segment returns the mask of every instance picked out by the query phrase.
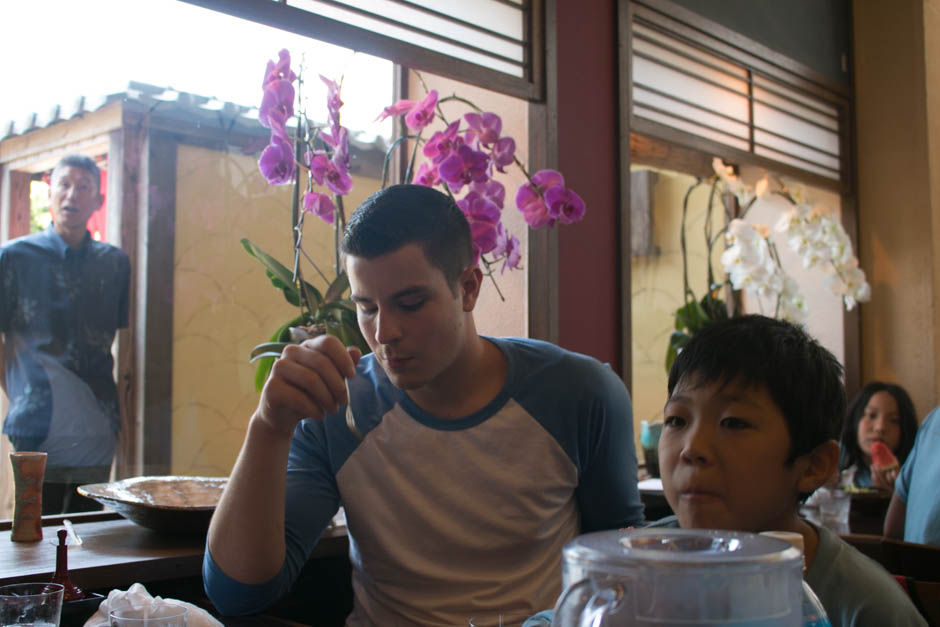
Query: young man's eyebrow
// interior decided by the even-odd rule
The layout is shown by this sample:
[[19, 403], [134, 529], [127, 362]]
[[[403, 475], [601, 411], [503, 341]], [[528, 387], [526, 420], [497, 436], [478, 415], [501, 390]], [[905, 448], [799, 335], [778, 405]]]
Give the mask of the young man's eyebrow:
[[[399, 299], [418, 294], [422, 295], [427, 292], [427, 288], [423, 286], [409, 286], [391, 295], [391, 299]], [[369, 303], [373, 302], [371, 299], [354, 294], [350, 294], [350, 299], [357, 303]]]

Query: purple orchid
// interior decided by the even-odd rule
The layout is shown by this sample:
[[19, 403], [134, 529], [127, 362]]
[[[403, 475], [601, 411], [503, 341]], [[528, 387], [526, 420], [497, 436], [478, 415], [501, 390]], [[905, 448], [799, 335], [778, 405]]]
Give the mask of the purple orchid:
[[484, 153], [474, 150], [468, 146], [464, 145], [458, 148], [456, 152], [445, 159], [438, 165], [438, 172], [440, 177], [454, 193], [459, 192], [465, 184], [484, 181], [488, 178], [487, 173], [488, 158]]
[[419, 102], [406, 114], [405, 119], [406, 126], [410, 129], [416, 132], [423, 129], [433, 121], [439, 93], [435, 90], [431, 90], [423, 100]]
[[508, 269], [519, 269], [521, 260], [521, 252], [519, 240], [514, 236], [510, 235], [501, 222], [497, 227], [497, 244], [492, 254], [498, 259], [502, 257], [503, 261], [500, 273], [504, 273]]
[[334, 160], [330, 160], [324, 151], [316, 151], [310, 165], [310, 173], [319, 186], [325, 184], [333, 193], [341, 195], [347, 194], [352, 189], [352, 180], [347, 171], [341, 164], [337, 164]]
[[263, 81], [262, 87], [266, 88], [270, 82], [278, 80], [285, 80], [291, 83], [297, 78], [296, 74], [290, 69], [290, 54], [288, 50], [282, 49], [279, 53], [279, 60], [276, 64], [269, 60], [267, 64]]
[[262, 153], [258, 163], [260, 172], [271, 185], [282, 185], [290, 183], [294, 180], [295, 164], [292, 145], [280, 135], [272, 134], [270, 143]]
[[487, 179], [480, 182], [472, 182], [469, 186], [469, 191], [478, 194], [494, 203], [501, 209], [504, 207], [505, 195], [505, 187], [498, 181], [491, 179]]
[[263, 97], [259, 110], [259, 122], [264, 126], [271, 129], [273, 133], [279, 134], [286, 139], [286, 124], [288, 120], [294, 113], [293, 105], [295, 93], [293, 85], [285, 80], [278, 79], [268, 83], [264, 89]]
[[492, 150], [491, 157], [494, 165], [499, 172], [504, 173], [504, 168], [513, 163], [515, 156], [515, 142], [513, 138], [507, 136], [498, 139], [495, 144]]
[[436, 167], [427, 162], [420, 163], [417, 173], [413, 177], [412, 183], [429, 187], [436, 187], [441, 181]]
[[336, 147], [339, 141], [340, 128], [341, 130], [339, 110], [344, 104], [340, 96], [341, 85], [334, 81], [320, 75], [320, 79], [328, 87], [327, 105], [330, 128], [329, 133], [321, 133], [320, 136], [323, 141], [329, 145]]
[[480, 255], [488, 253], [496, 248], [498, 236], [497, 228], [500, 223], [500, 209], [496, 204], [484, 197], [474, 192], [470, 192], [464, 198], [456, 202], [466, 217], [470, 226], [475, 256], [476, 261]]
[[548, 215], [557, 220], [563, 224], [569, 224], [579, 221], [583, 218], [585, 211], [585, 206], [583, 201], [577, 193], [563, 186], [556, 186], [545, 190], [544, 195]]
[[304, 210], [317, 216], [329, 224], [334, 224], [335, 218], [335, 206], [329, 195], [315, 192], [309, 192], [305, 194], [303, 204]]
[[458, 120], [448, 125], [444, 131], [436, 131], [424, 146], [423, 151], [424, 155], [433, 160], [433, 163], [438, 164], [449, 156], [463, 144], [463, 140], [459, 137], [458, 133], [460, 122]]
[[468, 143], [475, 145], [478, 143], [484, 147], [489, 147], [495, 143], [499, 138], [502, 125], [501, 119], [496, 113], [468, 113], [463, 116], [471, 130], [468, 131]]
[[438, 100], [438, 94], [437, 90], [431, 90], [422, 101], [401, 100], [385, 108], [375, 121], [380, 121], [390, 117], [395, 117], [405, 114], [405, 122], [408, 128], [416, 132], [421, 130], [433, 121], [435, 108]]
[[519, 188], [516, 197], [517, 208], [522, 212], [525, 220], [531, 227], [536, 228], [547, 225], [553, 226], [557, 218], [549, 215], [543, 196], [546, 190], [556, 187], [564, 187], [564, 180], [562, 175], [554, 170], [541, 170], [531, 177], [531, 183], [526, 183]]

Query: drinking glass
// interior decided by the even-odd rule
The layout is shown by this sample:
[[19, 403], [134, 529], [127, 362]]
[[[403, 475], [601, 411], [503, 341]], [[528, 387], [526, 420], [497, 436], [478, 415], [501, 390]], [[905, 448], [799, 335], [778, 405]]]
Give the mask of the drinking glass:
[[520, 627], [524, 625], [527, 627], [540, 627], [549, 625], [546, 619], [539, 617], [532, 617], [527, 614], [492, 614], [478, 616], [471, 618], [469, 622], [469, 627]]
[[823, 526], [836, 526], [848, 524], [851, 504], [851, 495], [839, 488], [820, 488], [820, 490], [826, 490], [825, 497], [820, 499], [819, 504], [820, 514]]
[[169, 603], [162, 603], [139, 608], [123, 608], [111, 610], [109, 615], [110, 627], [187, 627], [187, 608], [183, 606]]
[[0, 625], [31, 625], [39, 627], [58, 627], [60, 622], [64, 588], [61, 584], [49, 583], [24, 583], [22, 584], [13, 584], [0, 587]]

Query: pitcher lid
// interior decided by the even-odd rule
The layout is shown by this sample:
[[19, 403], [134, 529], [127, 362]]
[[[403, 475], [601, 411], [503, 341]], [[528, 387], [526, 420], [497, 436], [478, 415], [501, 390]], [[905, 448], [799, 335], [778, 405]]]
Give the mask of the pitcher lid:
[[562, 553], [566, 560], [584, 561], [595, 563], [646, 563], [652, 565], [702, 565], [719, 563], [726, 565], [797, 561], [801, 559], [801, 553], [787, 542], [779, 539], [745, 532], [717, 530], [659, 528], [629, 530], [612, 530], [589, 533], [577, 537], [566, 545]]

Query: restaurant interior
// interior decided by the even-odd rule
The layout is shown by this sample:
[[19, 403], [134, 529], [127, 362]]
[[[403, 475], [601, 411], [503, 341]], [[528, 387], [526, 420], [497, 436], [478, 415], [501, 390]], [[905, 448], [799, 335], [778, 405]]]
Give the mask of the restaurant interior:
[[[123, 249], [131, 259], [130, 326], [118, 332], [113, 349], [122, 423], [111, 477], [228, 477], [259, 399], [257, 366], [248, 355], [296, 314], [241, 243], [246, 237], [284, 263], [293, 258], [290, 185], [270, 186], [256, 165], [270, 133], [258, 120], [263, 65], [285, 47], [304, 62], [312, 94], [307, 115], [322, 124], [327, 116], [317, 74], [346, 75], [344, 101], [367, 106], [370, 117], [350, 130], [352, 190], [344, 200], [347, 213], [391, 178], [403, 180], [414, 140], [394, 148], [403, 126], [372, 120], [394, 100], [423, 98], [429, 89], [459, 96], [441, 107], [454, 120], [472, 106], [498, 113], [528, 173], [556, 168], [583, 199], [586, 215], [577, 223], [532, 230], [516, 209], [503, 211], [503, 225], [521, 241], [521, 268], [503, 272], [495, 265], [474, 314], [481, 335], [539, 338], [610, 364], [630, 392], [641, 479], [650, 477], [641, 436], [663, 418], [669, 345], [690, 288], [696, 300], [712, 291], [733, 313], [781, 313], [772, 299], [732, 288], [722, 270], [723, 232], [732, 217], [767, 226], [782, 269], [800, 287], [802, 323], [841, 362], [849, 400], [869, 381], [898, 382], [910, 393], [920, 421], [940, 402], [940, 280], [940, 5], [937, 1], [773, 0], [478, 0], [462, 3], [384, 1], [369, 9], [344, 2], [227, 0], [151, 0], [149, 8], [190, 26], [212, 24], [189, 62], [249, 87], [246, 98], [173, 78], [179, 56], [167, 54], [162, 73], [115, 72], [104, 87], [64, 88], [0, 125], [0, 245], [48, 225], [48, 183], [53, 166], [67, 153], [91, 156], [101, 169], [105, 203], [89, 225], [94, 237]], [[212, 607], [202, 594], [200, 569], [210, 508], [198, 507], [185, 520], [127, 521], [124, 517], [155, 515], [109, 500], [105, 511], [48, 517], [44, 540], [35, 544], [0, 542], [0, 583], [47, 580], [56, 563], [55, 530], [69, 517], [85, 546], [68, 553], [73, 581], [83, 589], [103, 593], [141, 581], [154, 593]], [[346, 535], [339, 518], [321, 540], [301, 578], [321, 599], [316, 617], [309, 615], [310, 598], [287, 598], [266, 616], [226, 619], [225, 625], [341, 624], [351, 602]], [[871, 292], [839, 292], [823, 268], [807, 266], [777, 223], [798, 202], [755, 191], [769, 185], [831, 217], [845, 231]], [[887, 497], [853, 501], [852, 517], [840, 532], [895, 573], [918, 579], [940, 615], [939, 551], [924, 553], [880, 537]], [[128, 12], [95, 22], [113, 55], [156, 55], [132, 35], [146, 18]], [[334, 263], [334, 229], [308, 216], [303, 246], [313, 267], [330, 270]], [[223, 68], [227, 51], [255, 33], [263, 41], [285, 41], [260, 51], [253, 65]], [[15, 495], [13, 472], [5, 462], [0, 465], [0, 535], [11, 533]], [[670, 511], [655, 481], [641, 491], [650, 521]], [[526, 170], [508, 169], [503, 182], [513, 190], [526, 182]], [[713, 182], [731, 178], [744, 193], [714, 193]], [[185, 37], [162, 33], [166, 47], [181, 46]], [[99, 57], [94, 73], [109, 74], [110, 60]], [[47, 46], [64, 59], [70, 47], [54, 42]], [[39, 28], [63, 17], [37, 16]], [[14, 450], [3, 435], [0, 457]], [[0, 412], [6, 414], [10, 400], [0, 393]]]

